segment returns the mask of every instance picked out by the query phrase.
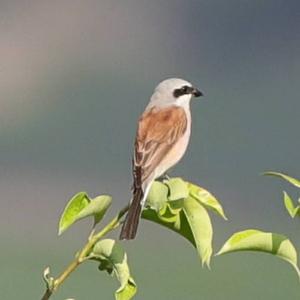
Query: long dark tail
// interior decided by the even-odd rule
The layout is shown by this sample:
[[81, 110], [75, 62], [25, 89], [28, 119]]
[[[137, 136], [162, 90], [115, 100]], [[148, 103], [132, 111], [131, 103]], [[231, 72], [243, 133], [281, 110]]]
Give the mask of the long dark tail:
[[142, 203], [141, 203], [144, 196], [144, 193], [141, 187], [136, 189], [135, 190], [133, 194], [133, 198], [131, 203], [125, 220], [121, 230], [120, 237], [121, 240], [125, 239], [127, 240], [134, 239], [136, 235], [140, 217], [142, 207]]

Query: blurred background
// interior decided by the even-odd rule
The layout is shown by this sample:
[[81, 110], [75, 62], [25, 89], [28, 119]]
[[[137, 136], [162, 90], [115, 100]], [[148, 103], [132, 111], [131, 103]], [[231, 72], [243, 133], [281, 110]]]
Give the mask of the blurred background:
[[[261, 176], [262, 171], [273, 170], [286, 172], [300, 178], [299, 148], [300, 4], [298, 0], [247, 1], [227, 0], [148, 1], [144, 0], [120, 1], [32, 1], [1, 0], [0, 5], [0, 187], [1, 194], [0, 225], [1, 246], [0, 267], [0, 299], [40, 299], [44, 289], [41, 275], [44, 268], [50, 264], [53, 275], [57, 275], [69, 262], [74, 253], [85, 241], [90, 225], [88, 220], [77, 224], [61, 237], [57, 237], [57, 225], [60, 213], [71, 196], [80, 191], [87, 191], [91, 197], [105, 193], [113, 194], [114, 202], [108, 217], [116, 213], [130, 198], [131, 172], [131, 156], [137, 118], [144, 108], [156, 84], [167, 77], [181, 77], [190, 81], [204, 92], [205, 97], [192, 103], [193, 117], [193, 129], [190, 147], [184, 158], [172, 172], [171, 176], [181, 176], [203, 186], [215, 194], [222, 203], [229, 218], [226, 223], [213, 215], [214, 233], [214, 248], [216, 252], [233, 232], [249, 228], [254, 228], [288, 235], [296, 247], [300, 249], [299, 220], [292, 220], [283, 207], [281, 190], [286, 189], [295, 197], [294, 189], [280, 180]], [[233, 254], [212, 259], [212, 270], [202, 269], [195, 250], [181, 237], [146, 221], [142, 221], [137, 240], [123, 243], [128, 253], [131, 269], [139, 288], [137, 299], [209, 299], [213, 300], [236, 299], [298, 299], [300, 286], [297, 277], [291, 266], [269, 255], [249, 253]], [[112, 299], [118, 283], [104, 273], [100, 273], [94, 263], [88, 263], [69, 278], [53, 299]]]

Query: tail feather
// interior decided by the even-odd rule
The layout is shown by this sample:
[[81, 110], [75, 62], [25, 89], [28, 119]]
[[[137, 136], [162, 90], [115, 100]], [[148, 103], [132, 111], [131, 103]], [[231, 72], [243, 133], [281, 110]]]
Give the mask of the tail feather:
[[125, 220], [121, 230], [120, 237], [121, 240], [125, 239], [127, 240], [134, 239], [136, 235], [140, 217], [141, 212], [142, 208], [142, 202], [144, 195], [142, 188], [139, 188], [134, 191], [133, 195], [133, 199], [131, 203]]

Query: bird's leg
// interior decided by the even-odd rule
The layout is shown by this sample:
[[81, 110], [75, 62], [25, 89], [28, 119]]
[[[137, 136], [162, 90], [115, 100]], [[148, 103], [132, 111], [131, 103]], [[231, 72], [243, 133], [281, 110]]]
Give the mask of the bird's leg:
[[165, 173], [163, 176], [165, 180], [170, 180], [171, 178], [168, 173]]
[[161, 182], [170, 180], [172, 178], [166, 173], [163, 174], [159, 177], [155, 180], [157, 180]]

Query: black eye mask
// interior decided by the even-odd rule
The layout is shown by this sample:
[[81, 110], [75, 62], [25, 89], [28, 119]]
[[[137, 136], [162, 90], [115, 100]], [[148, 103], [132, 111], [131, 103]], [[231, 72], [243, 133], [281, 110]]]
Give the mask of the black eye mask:
[[193, 88], [189, 86], [183, 86], [179, 89], [175, 89], [173, 93], [174, 97], [177, 98], [183, 95], [190, 94], [192, 94], [193, 90]]

